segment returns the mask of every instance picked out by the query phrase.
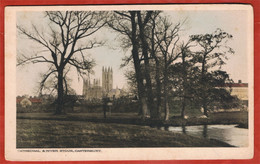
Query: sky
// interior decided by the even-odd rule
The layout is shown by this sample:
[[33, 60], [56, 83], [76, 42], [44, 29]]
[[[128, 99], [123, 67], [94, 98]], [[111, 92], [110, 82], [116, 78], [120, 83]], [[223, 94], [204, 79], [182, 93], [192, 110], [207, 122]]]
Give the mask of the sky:
[[[227, 71], [231, 78], [236, 82], [241, 79], [244, 82], [248, 82], [247, 68], [248, 64], [247, 59], [247, 49], [251, 46], [247, 44], [247, 34], [249, 30], [247, 28], [248, 12], [239, 10], [230, 10], [226, 11], [218, 10], [203, 11], [180, 10], [178, 11], [168, 11], [164, 13], [169, 16], [173, 24], [186, 20], [182, 27], [183, 29], [180, 34], [184, 40], [188, 38], [189, 35], [210, 33], [214, 32], [218, 27], [233, 35], [233, 39], [228, 42], [230, 47], [234, 48], [235, 54], [230, 56], [226, 63], [227, 63], [222, 69]], [[87, 51], [88, 57], [94, 59], [97, 65], [93, 68], [94, 74], [90, 75], [91, 79], [98, 78], [101, 80], [102, 66], [112, 67], [114, 72], [113, 77], [114, 79], [113, 88], [119, 87], [117, 88], [127, 87], [126, 80], [124, 76], [125, 71], [130, 68], [119, 68], [125, 55], [129, 55], [130, 51], [124, 51], [120, 46], [121, 42], [118, 34], [108, 29], [103, 29], [94, 34], [97, 40], [106, 40], [105, 46], [100, 47]], [[38, 83], [40, 80], [41, 74], [47, 71], [46, 65], [42, 64], [30, 64], [22, 67], [17, 67], [16, 79], [17, 83], [17, 95], [35, 95], [38, 88]], [[47, 31], [48, 19], [40, 12], [30, 12], [17, 12], [17, 25], [30, 29], [34, 23], [38, 29], [44, 33], [49, 32]], [[30, 54], [41, 50], [42, 47], [29, 40], [25, 37], [20, 35], [17, 32], [17, 53]], [[82, 79], [77, 76], [75, 70], [72, 70], [70, 76], [72, 80], [72, 87], [76, 92], [78, 94], [82, 94], [82, 89], [83, 83]], [[88, 40], [85, 40], [81, 43], [88, 42]]]

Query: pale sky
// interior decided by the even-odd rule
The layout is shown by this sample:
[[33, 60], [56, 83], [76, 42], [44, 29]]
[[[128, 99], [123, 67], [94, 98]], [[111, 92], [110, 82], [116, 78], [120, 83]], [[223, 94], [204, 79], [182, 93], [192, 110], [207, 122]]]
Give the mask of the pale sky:
[[[177, 23], [187, 18], [186, 22], [183, 26], [184, 30], [180, 33], [185, 40], [189, 35], [198, 34], [213, 33], [218, 27], [233, 35], [233, 40], [230, 40], [229, 45], [234, 49], [235, 54], [230, 56], [229, 59], [223, 69], [227, 71], [231, 78], [236, 82], [240, 79], [244, 82], [248, 82], [247, 67], [247, 50], [248, 46], [247, 41], [247, 36], [248, 30], [247, 28], [248, 12], [239, 10], [220, 11], [222, 10], [214, 11], [192, 11], [185, 10], [181, 11], [167, 11], [167, 13], [172, 19], [173, 23]], [[107, 29], [103, 29], [94, 36], [99, 40], [106, 40], [106, 46], [93, 49], [87, 52], [91, 58], [95, 59], [97, 65], [94, 69], [95, 74], [90, 76], [93, 78], [97, 78], [101, 79], [102, 66], [111, 66], [113, 69], [114, 82], [113, 87], [117, 87], [121, 88], [126, 85], [124, 74], [127, 68], [123, 69], [119, 68], [122, 63], [122, 58], [131, 52], [124, 52], [120, 46], [120, 40], [116, 38], [118, 35], [112, 31]], [[45, 64], [31, 64], [26, 66], [17, 68], [17, 95], [35, 95], [35, 91], [37, 90], [37, 84], [40, 80], [40, 73], [47, 71]], [[47, 29], [46, 24], [46, 18], [43, 18], [42, 12], [19, 12], [17, 15], [17, 24], [30, 29], [30, 24], [35, 24], [43, 31]], [[41, 47], [31, 41], [30, 41], [23, 36], [17, 35], [17, 52], [32, 53], [42, 49]], [[70, 76], [73, 80], [72, 84], [72, 88], [76, 90], [77, 94], [82, 94], [82, 87], [83, 83], [81, 79], [78, 80], [77, 74], [73, 70]]]

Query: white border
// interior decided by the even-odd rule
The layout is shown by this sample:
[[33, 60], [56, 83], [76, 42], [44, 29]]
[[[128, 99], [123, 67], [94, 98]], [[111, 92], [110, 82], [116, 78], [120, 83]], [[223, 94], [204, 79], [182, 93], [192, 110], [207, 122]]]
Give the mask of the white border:
[[[34, 6], [30, 7], [26, 6], [20, 7], [6, 7], [5, 10], [5, 154], [6, 160], [23, 161], [55, 161], [62, 160], [66, 161], [101, 160], [161, 160], [194, 159], [249, 159], [253, 157], [253, 146], [254, 148], [253, 140], [254, 136], [253, 132], [254, 106], [253, 100], [254, 102], [253, 63], [253, 8], [249, 5], [223, 5], [220, 4], [216, 5], [130, 5], [86, 6]], [[55, 10], [159, 10], [203, 10], [207, 11], [214, 10], [246, 10], [248, 13], [247, 31], [248, 41], [248, 63], [249, 89], [249, 146], [245, 148], [113, 148], [87, 149], [88, 150], [101, 150], [101, 152], [93, 153], [95, 152], [71, 153], [42, 153], [18, 152], [16, 148], [16, 12], [21, 11], [32, 11]], [[72, 149], [75, 150], [83, 150], [81, 149]]]

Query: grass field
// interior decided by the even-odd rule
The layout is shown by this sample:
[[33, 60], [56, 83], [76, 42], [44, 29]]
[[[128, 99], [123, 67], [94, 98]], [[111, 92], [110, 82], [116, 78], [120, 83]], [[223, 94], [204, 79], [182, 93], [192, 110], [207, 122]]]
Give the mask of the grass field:
[[238, 124], [242, 127], [247, 128], [248, 120], [248, 112], [243, 111], [241, 112], [227, 112], [211, 113], [208, 118], [189, 117], [188, 119], [183, 119], [177, 116], [171, 117], [169, 121], [165, 122], [164, 121], [146, 120], [141, 120], [140, 116], [136, 113], [115, 113], [107, 114], [107, 119], [104, 119], [102, 113], [69, 113], [65, 115], [58, 116], [51, 113], [17, 113], [17, 119], [24, 119], [47, 120], [52, 120], [75, 121], [84, 121], [100, 123], [118, 123], [123, 124], [146, 125], [152, 125], [156, 126], [159, 125], [161, 126], [166, 125], [177, 126], [188, 125], [221, 124]]
[[95, 148], [135, 147], [224, 147], [229, 145], [220, 141], [204, 139], [195, 137], [188, 136], [188, 135], [159, 130], [157, 129], [144, 126], [107, 123], [97, 123], [81, 121], [72, 121], [50, 120], [17, 119], [17, 148]]
[[247, 128], [248, 120], [248, 112], [223, 112], [221, 113], [211, 113], [209, 118], [205, 118], [191, 117], [187, 119], [183, 119], [177, 116], [173, 117], [168, 121], [142, 120], [137, 113], [110, 113], [105, 120], [102, 113], [69, 113], [65, 115], [55, 115], [52, 113], [17, 113], [17, 148], [85, 148], [102, 147], [106, 148], [111, 147], [211, 147], [217, 147], [230, 146], [219, 141], [193, 137], [183, 134], [160, 130], [149, 126], [168, 126], [215, 124], [238, 124], [240, 127]]

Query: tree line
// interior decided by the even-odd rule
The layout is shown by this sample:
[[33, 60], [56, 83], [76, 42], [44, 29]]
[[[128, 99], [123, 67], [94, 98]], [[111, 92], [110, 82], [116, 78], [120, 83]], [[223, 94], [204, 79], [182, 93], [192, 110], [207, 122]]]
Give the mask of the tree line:
[[229, 55], [234, 53], [233, 49], [227, 45], [227, 41], [232, 39], [232, 35], [220, 29], [216, 29], [212, 34], [200, 34], [192, 35], [185, 41], [181, 38], [180, 33], [182, 26], [182, 22], [172, 22], [169, 17], [165, 16], [162, 11], [127, 11], [119, 12], [117, 11], [112, 13], [112, 17], [108, 23], [110, 27], [124, 36], [123, 44], [132, 49], [132, 54], [125, 60], [126, 64], [133, 62], [134, 67], [133, 71], [129, 71], [127, 76], [134, 88], [135, 86], [139, 98], [141, 109], [141, 113], [143, 117], [160, 118], [162, 113], [164, 113], [164, 120], [168, 120], [170, 112], [169, 107], [170, 96], [174, 95], [182, 101], [181, 117], [185, 117], [185, 109], [188, 101], [196, 102], [204, 111], [204, 115], [208, 116], [208, 112], [210, 105], [217, 101], [223, 103], [234, 99], [230, 94], [230, 90], [220, 87], [232, 82], [228, 74], [220, 69]]
[[222, 87], [224, 84], [232, 82], [227, 73], [221, 70], [221, 66], [225, 64], [225, 61], [230, 54], [234, 54], [233, 49], [228, 46], [228, 40], [232, 39], [232, 35], [220, 29], [216, 29], [212, 34], [200, 34], [192, 35], [187, 39], [182, 38], [180, 34], [183, 24], [182, 22], [174, 22], [161, 11], [115, 11], [107, 12], [85, 11], [55, 11], [45, 13], [51, 25], [49, 27], [51, 32], [47, 35], [38, 31], [37, 27], [33, 26], [33, 30], [29, 31], [23, 27], [17, 26], [18, 31], [25, 36], [41, 45], [46, 49], [48, 53], [41, 54], [39, 53], [28, 56], [20, 54], [17, 65], [24, 65], [28, 63], [45, 63], [49, 65], [49, 71], [44, 75], [40, 85], [42, 90], [48, 78], [52, 76], [56, 79], [55, 88], [57, 91], [57, 105], [56, 114], [63, 113], [64, 96], [67, 91], [68, 87], [66, 76], [71, 67], [75, 68], [80, 76], [90, 72], [94, 65], [94, 61], [87, 58], [85, 52], [89, 49], [102, 45], [104, 43], [91, 38], [85, 45], [79, 44], [80, 40], [92, 37], [96, 32], [102, 28], [109, 28], [118, 33], [121, 37], [122, 48], [131, 48], [131, 54], [124, 59], [123, 65], [131, 64], [134, 68], [127, 73], [127, 77], [138, 96], [139, 103], [141, 108], [140, 113], [143, 118], [150, 117], [154, 119], [159, 119], [163, 114], [164, 120], [168, 120], [170, 115], [169, 102], [174, 94], [182, 103], [181, 117], [185, 117], [186, 104], [190, 101], [194, 102], [203, 109], [205, 115], [208, 116], [208, 111], [214, 101], [223, 102], [233, 100], [229, 90]]

